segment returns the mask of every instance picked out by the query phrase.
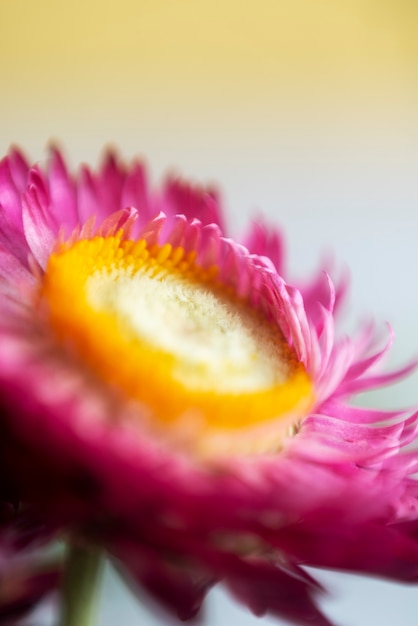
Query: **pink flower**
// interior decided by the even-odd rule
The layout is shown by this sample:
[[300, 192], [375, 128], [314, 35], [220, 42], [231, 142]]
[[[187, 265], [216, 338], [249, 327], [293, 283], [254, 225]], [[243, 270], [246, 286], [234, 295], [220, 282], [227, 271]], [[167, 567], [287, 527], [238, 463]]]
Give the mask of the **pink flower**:
[[306, 565], [360, 572], [410, 582], [418, 581], [416, 453], [405, 448], [415, 437], [417, 416], [409, 411], [386, 412], [355, 407], [348, 402], [354, 393], [386, 385], [406, 375], [414, 365], [383, 374], [378, 367], [390, 344], [381, 347], [372, 325], [363, 327], [354, 339], [335, 336], [334, 315], [347, 288], [343, 281], [336, 289], [325, 272], [306, 286], [289, 286], [283, 276], [282, 235], [256, 222], [238, 243], [226, 236], [217, 192], [170, 179], [157, 191], [150, 189], [141, 163], [125, 164], [109, 153], [97, 173], [85, 167], [73, 178], [58, 151], [53, 151], [48, 169], [29, 167], [20, 152], [13, 150], [0, 166], [0, 341], [1, 461], [3, 477], [50, 521], [105, 547], [137, 581], [182, 618], [194, 616], [210, 586], [222, 580], [234, 596], [260, 616], [268, 611], [301, 624], [329, 625], [315, 603], [320, 587], [302, 567]]

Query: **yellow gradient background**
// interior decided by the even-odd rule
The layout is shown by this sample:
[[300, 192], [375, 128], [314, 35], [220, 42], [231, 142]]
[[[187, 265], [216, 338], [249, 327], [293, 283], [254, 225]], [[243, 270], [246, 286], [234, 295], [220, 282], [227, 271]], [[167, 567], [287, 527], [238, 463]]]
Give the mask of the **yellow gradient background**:
[[117, 141], [134, 153], [140, 135], [167, 134], [168, 143], [198, 132], [203, 137], [242, 136], [242, 132], [271, 136], [272, 132], [287, 135], [311, 134], [332, 132], [336, 124], [342, 132], [367, 132], [373, 137], [388, 133], [393, 139], [415, 120], [417, 100], [418, 45], [417, 39], [418, 3], [406, 0], [291, 0], [236, 1], [176, 0], [83, 2], [2, 0], [0, 7], [0, 51], [2, 131], [0, 137], [4, 151], [11, 140], [36, 145], [37, 152], [51, 134], [64, 140], [77, 158], [84, 136], [89, 147], [99, 149], [92, 137]]

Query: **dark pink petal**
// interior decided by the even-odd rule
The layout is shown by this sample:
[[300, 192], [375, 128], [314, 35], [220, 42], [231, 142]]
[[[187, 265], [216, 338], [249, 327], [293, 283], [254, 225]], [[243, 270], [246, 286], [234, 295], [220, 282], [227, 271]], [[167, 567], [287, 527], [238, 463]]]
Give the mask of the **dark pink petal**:
[[204, 267], [216, 266], [218, 264], [220, 257], [222, 244], [221, 241], [221, 232], [219, 228], [216, 224], [211, 224], [206, 226], [202, 229], [198, 262]]
[[50, 213], [54, 216], [56, 223], [64, 225], [67, 237], [72, 232], [79, 222], [77, 206], [77, 199], [76, 186], [69, 173], [63, 158], [58, 149], [52, 148], [49, 166], [49, 181]]
[[222, 214], [219, 204], [219, 200], [218, 193], [212, 189], [207, 189], [197, 186], [193, 186], [177, 178], [169, 178], [165, 184], [161, 200], [162, 204], [162, 210], [169, 215], [184, 214], [188, 220], [197, 219], [204, 225], [209, 224], [217, 224], [222, 230], [223, 224]]
[[360, 462], [365, 456], [370, 463], [376, 462], [382, 454], [385, 457], [398, 451], [401, 444], [400, 439], [404, 426], [403, 422], [379, 428], [372, 428], [359, 424], [353, 424], [322, 415], [316, 415], [307, 418], [304, 422], [302, 427], [303, 435], [309, 438], [313, 434], [321, 436], [324, 442], [329, 442], [347, 455], [354, 462]]
[[77, 210], [79, 223], [83, 224], [94, 216], [95, 220], [101, 215], [100, 196], [98, 188], [98, 184], [91, 172], [87, 167], [83, 166], [80, 171], [79, 177], [76, 182], [77, 188]]
[[418, 543], [410, 539], [395, 526], [384, 525], [378, 521], [367, 523], [355, 529], [342, 523], [336, 528], [323, 524], [321, 529], [314, 521], [306, 520], [305, 524], [299, 527], [295, 526], [283, 531], [281, 539], [288, 550], [292, 552], [296, 558], [302, 558], [305, 565], [324, 567], [353, 572], [362, 572], [405, 582], [418, 582]]
[[2, 250], [0, 247], [0, 276], [4, 283], [0, 290], [2, 294], [16, 292], [21, 287], [27, 291], [28, 286], [30, 286], [35, 283], [33, 275], [26, 266], [21, 263], [17, 257], [7, 250]]
[[286, 308], [286, 312], [292, 322], [292, 341], [290, 342], [295, 348], [299, 358], [306, 366], [309, 372], [310, 368], [310, 360], [311, 334], [308, 321], [305, 314], [302, 297], [298, 290], [289, 286], [286, 286], [286, 291], [289, 297], [289, 302]]
[[28, 175], [30, 167], [28, 162], [25, 156], [22, 151], [15, 147], [12, 147], [7, 158], [8, 158], [10, 169], [14, 184], [19, 191], [22, 192], [25, 190], [27, 183], [28, 179]]
[[131, 206], [137, 209], [140, 216], [144, 221], [154, 217], [154, 212], [150, 204], [150, 196], [147, 179], [147, 174], [144, 165], [139, 162], [134, 162], [129, 170], [128, 170], [122, 191], [121, 200], [121, 208]]
[[190, 570], [170, 562], [164, 559], [161, 555], [146, 548], [139, 552], [131, 545], [124, 548], [119, 547], [117, 551], [118, 558], [122, 560], [124, 567], [135, 582], [145, 589], [168, 610], [174, 613], [182, 620], [189, 620], [195, 618], [199, 612], [206, 595], [215, 582], [213, 576], [201, 572], [195, 567]]
[[311, 582], [307, 582], [307, 578], [301, 570], [281, 567], [260, 559], [245, 560], [229, 554], [214, 555], [211, 567], [223, 574], [224, 580], [234, 597], [249, 608], [255, 615], [261, 617], [267, 614], [271, 614], [286, 619], [295, 624], [321, 626], [332, 626], [330, 621], [323, 615], [317, 606], [315, 600], [320, 588]]
[[283, 276], [285, 275], [285, 269], [284, 265], [285, 257], [285, 250], [284, 239], [282, 233], [273, 227], [268, 227], [263, 221], [257, 220], [251, 224], [248, 234], [244, 237], [243, 242], [244, 246], [253, 254], [260, 256], [266, 256], [273, 264], [277, 273]]
[[26, 263], [28, 250], [25, 238], [23, 233], [22, 212], [22, 201], [21, 192], [15, 185], [12, 175], [12, 167], [11, 158], [0, 161], [0, 245], [4, 248], [10, 250], [24, 264]]
[[96, 230], [97, 234], [104, 237], [116, 235], [119, 231], [123, 230], [124, 234], [124, 238], [129, 238], [133, 225], [137, 219], [138, 215], [136, 209], [131, 208], [127, 208], [113, 213], [103, 221], [99, 229]]
[[16, 233], [22, 229], [22, 220], [21, 211], [22, 207], [21, 198], [22, 190], [18, 189], [14, 183], [11, 171], [11, 164], [10, 159], [7, 158], [0, 161], [0, 194], [3, 218], [4, 222], [8, 225], [11, 231]]
[[319, 335], [322, 331], [322, 323], [323, 319], [322, 312], [324, 309], [332, 313], [334, 313], [336, 294], [335, 288], [329, 276], [326, 272], [322, 271], [316, 280], [308, 294], [305, 290], [301, 290], [306, 313], [310, 320], [312, 325], [316, 330]]
[[336, 389], [340, 388], [341, 383], [344, 379], [347, 371], [353, 361], [355, 354], [355, 350], [353, 344], [347, 337], [335, 343], [332, 351], [327, 360], [327, 365], [316, 382], [316, 388], [318, 399], [320, 404], [334, 394]]
[[389, 384], [392, 384], [405, 377], [416, 369], [418, 364], [417, 358], [402, 367], [385, 374], [378, 374], [358, 379], [350, 380], [341, 384], [335, 395], [335, 397], [348, 395], [354, 393], [359, 393], [363, 391], [376, 389]]
[[336, 419], [341, 419], [354, 424], [375, 424], [386, 421], [386, 422], [395, 420], [394, 419], [403, 417], [411, 412], [408, 410], [389, 411], [385, 410], [373, 409], [347, 405], [341, 402], [331, 400], [320, 408], [323, 412], [333, 416]]
[[22, 199], [22, 212], [24, 233], [30, 250], [41, 267], [45, 267], [48, 257], [52, 250], [57, 236], [57, 228], [52, 216], [48, 213], [47, 208], [40, 198], [36, 187], [32, 185]]
[[126, 176], [125, 169], [119, 162], [116, 153], [110, 149], [105, 155], [102, 166], [98, 175], [97, 181], [100, 192], [100, 203], [101, 217], [106, 217], [116, 210], [123, 208], [121, 204], [122, 193]]
[[140, 238], [145, 240], [149, 246], [159, 243], [160, 239], [160, 233], [165, 225], [166, 217], [162, 212], [143, 226], [140, 233]]
[[199, 249], [200, 245], [200, 239], [201, 235], [202, 225], [200, 221], [195, 219], [187, 223], [184, 233], [183, 242], [183, 246], [186, 252], [192, 252]]
[[320, 380], [326, 373], [331, 357], [335, 341], [335, 330], [334, 319], [331, 311], [328, 309], [320, 307], [319, 313], [322, 317], [322, 321], [320, 323], [321, 330], [318, 334], [318, 344], [321, 357], [320, 358], [320, 364], [318, 368], [313, 370], [315, 379]]
[[375, 353], [363, 359], [357, 360], [348, 370], [346, 376], [347, 380], [359, 378], [361, 376], [367, 371], [372, 368], [381, 361], [388, 352], [389, 351], [394, 339], [394, 334], [392, 328], [388, 326], [389, 334], [386, 344]]

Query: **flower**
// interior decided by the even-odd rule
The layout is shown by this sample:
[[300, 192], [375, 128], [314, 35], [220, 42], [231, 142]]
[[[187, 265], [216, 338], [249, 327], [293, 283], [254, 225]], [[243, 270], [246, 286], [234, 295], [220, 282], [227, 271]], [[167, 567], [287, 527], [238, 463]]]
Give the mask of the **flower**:
[[386, 412], [351, 406], [352, 394], [392, 383], [408, 373], [414, 364], [388, 374], [377, 369], [392, 340], [382, 347], [372, 325], [365, 325], [353, 339], [335, 336], [335, 314], [347, 289], [344, 280], [335, 288], [326, 272], [299, 289], [284, 282], [283, 247], [280, 233], [261, 222], [253, 223], [240, 242], [226, 236], [218, 193], [170, 178], [159, 191], [150, 190], [143, 165], [135, 161], [127, 166], [110, 152], [96, 173], [85, 167], [73, 178], [58, 150], [53, 150], [48, 168], [30, 167], [20, 152], [14, 149], [0, 165], [0, 336], [1, 468], [3, 475], [50, 523], [106, 548], [136, 580], [183, 619], [196, 615], [207, 589], [222, 579], [234, 596], [260, 616], [268, 611], [297, 623], [324, 626], [330, 623], [316, 604], [321, 588], [303, 566], [336, 568], [416, 583], [418, 575], [416, 452], [405, 449], [416, 434], [417, 415], [409, 411]]

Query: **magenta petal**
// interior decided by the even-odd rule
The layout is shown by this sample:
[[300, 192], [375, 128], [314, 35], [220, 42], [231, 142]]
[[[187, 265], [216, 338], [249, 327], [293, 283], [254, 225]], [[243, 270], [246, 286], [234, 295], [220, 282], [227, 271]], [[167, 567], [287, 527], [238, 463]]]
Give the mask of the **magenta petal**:
[[28, 175], [30, 167], [28, 162], [25, 156], [22, 151], [15, 147], [12, 147], [8, 156], [9, 165], [14, 184], [19, 191], [22, 192], [25, 190], [27, 183], [28, 179]]
[[417, 359], [413, 359], [411, 362], [404, 366], [388, 373], [381, 374], [377, 374], [373, 376], [366, 376], [360, 379], [348, 380], [341, 385], [336, 395], [337, 398], [340, 395], [346, 395], [379, 388], [389, 384], [392, 384], [405, 377], [417, 368]]
[[106, 154], [100, 171], [98, 177], [98, 186], [101, 192], [100, 197], [100, 208], [103, 215], [108, 215], [114, 211], [116, 207], [121, 208], [121, 200], [125, 177], [124, 167], [119, 164], [117, 156], [113, 150], [109, 150]]
[[16, 186], [13, 180], [12, 169], [12, 158], [0, 160], [0, 195], [1, 199], [0, 206], [0, 246], [7, 249], [17, 257], [21, 263], [26, 264], [28, 252], [27, 244], [23, 233], [22, 210], [22, 199], [21, 195], [22, 191]]
[[76, 182], [77, 186], [77, 210], [79, 222], [82, 224], [84, 223], [93, 217], [97, 218], [101, 214], [102, 208], [100, 204], [99, 190], [97, 182], [88, 168], [84, 166], [81, 168], [79, 176]]
[[25, 285], [27, 286], [33, 284], [34, 280], [33, 276], [26, 266], [21, 263], [18, 257], [10, 252], [0, 249], [0, 277], [4, 280], [11, 291], [15, 291], [19, 285]]
[[401, 444], [400, 437], [404, 427], [403, 423], [396, 424], [379, 428], [369, 428], [369, 426], [349, 424], [343, 421], [335, 421], [335, 418], [318, 415], [306, 419], [302, 427], [304, 435], [309, 437], [314, 432], [315, 434], [323, 437], [324, 442], [331, 441], [341, 451], [349, 455], [352, 461], [360, 462], [362, 457], [367, 456], [369, 462], [375, 462], [381, 454], [385, 457], [398, 451]]
[[199, 262], [204, 267], [216, 266], [219, 260], [221, 251], [221, 232], [219, 228], [216, 224], [211, 224], [202, 228], [199, 257]]
[[352, 406], [341, 403], [331, 401], [326, 403], [322, 410], [330, 415], [332, 415], [337, 419], [341, 419], [353, 424], [376, 424], [384, 421], [388, 422], [406, 415], [410, 413], [410, 411], [404, 411], [400, 410], [396, 411], [389, 411]]
[[260, 617], [270, 613], [288, 620], [295, 624], [319, 626], [332, 626], [331, 622], [324, 616], [317, 606], [314, 599], [320, 589], [307, 582], [304, 576], [299, 576], [297, 571], [286, 570], [262, 561], [255, 561], [250, 562], [231, 557], [227, 557], [221, 560], [220, 567], [225, 573], [225, 581], [233, 596], [246, 606], [256, 615]]
[[269, 258], [276, 270], [278, 274], [284, 275], [285, 271], [285, 248], [283, 235], [277, 230], [271, 227], [267, 227], [265, 223], [261, 221], [255, 221], [251, 224], [248, 235], [244, 238], [243, 243], [248, 249], [250, 253]]
[[153, 217], [153, 212], [150, 205], [149, 191], [147, 181], [147, 175], [143, 163], [135, 162], [127, 174], [122, 192], [121, 201], [121, 206], [130, 206], [135, 207], [140, 215], [147, 219]]
[[188, 576], [181, 574], [177, 571], [170, 572], [168, 568], [158, 566], [157, 561], [154, 561], [143, 575], [139, 577], [139, 581], [142, 586], [164, 606], [170, 611], [175, 613], [182, 620], [189, 620], [196, 617], [206, 596], [207, 592], [213, 583], [212, 580], [206, 581], [196, 581], [194, 573]]
[[217, 192], [213, 190], [191, 185], [177, 178], [169, 178], [166, 182], [163, 192], [162, 199], [162, 210], [169, 215], [184, 214], [188, 220], [197, 219], [204, 225], [214, 223], [222, 228], [222, 214], [219, 205], [219, 200]]
[[160, 238], [160, 234], [164, 226], [166, 221], [166, 217], [164, 213], [160, 213], [143, 226], [140, 233], [140, 237], [146, 241], [149, 246], [159, 243]]
[[66, 165], [62, 156], [57, 149], [52, 149], [49, 167], [49, 184], [50, 206], [51, 214], [55, 216], [57, 223], [65, 222], [67, 232], [66, 235], [70, 235], [78, 223], [77, 196], [76, 187], [67, 169]]
[[130, 232], [132, 229], [134, 223], [137, 219], [138, 215], [136, 209], [132, 208], [126, 208], [112, 214], [102, 222], [101, 226], [97, 231], [97, 235], [105, 237], [116, 235], [119, 231], [123, 230], [125, 238], [129, 238]]
[[367, 524], [355, 530], [342, 524], [336, 532], [322, 522], [322, 532], [317, 526], [317, 534], [312, 533], [310, 537], [307, 525], [299, 529], [295, 528], [283, 533], [287, 549], [292, 550], [296, 556], [302, 557], [307, 565], [324, 567], [353, 572], [361, 572], [406, 582], [418, 582], [418, 547], [416, 541], [413, 541], [395, 527], [383, 526], [375, 522]]
[[0, 191], [2, 211], [2, 218], [9, 226], [12, 232], [17, 232], [22, 229], [21, 195], [22, 191], [16, 187], [12, 176], [10, 159], [7, 158], [0, 161]]
[[45, 267], [49, 255], [52, 249], [57, 236], [57, 230], [52, 218], [47, 212], [47, 209], [42, 204], [38, 196], [37, 189], [33, 187], [25, 194], [22, 203], [22, 212], [24, 232], [30, 250], [41, 267]]
[[122, 560], [125, 570], [134, 582], [144, 588], [160, 603], [169, 611], [175, 614], [182, 620], [189, 620], [195, 618], [199, 612], [203, 601], [207, 593], [215, 582], [213, 575], [209, 575], [203, 572], [199, 572], [194, 568], [189, 570], [181, 566], [177, 566], [148, 549], [143, 549], [139, 555], [134, 546], [120, 545], [116, 551], [118, 558]]

